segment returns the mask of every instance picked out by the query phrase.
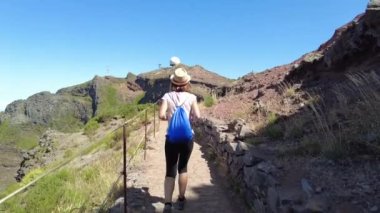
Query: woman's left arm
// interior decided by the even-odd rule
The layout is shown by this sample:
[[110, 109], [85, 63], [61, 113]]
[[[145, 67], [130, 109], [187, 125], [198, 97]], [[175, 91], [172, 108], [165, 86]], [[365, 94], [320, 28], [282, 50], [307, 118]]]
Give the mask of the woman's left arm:
[[160, 108], [159, 114], [159, 118], [163, 120], [167, 120], [167, 116], [166, 113], [168, 106], [167, 100], [162, 99], [162, 102]]

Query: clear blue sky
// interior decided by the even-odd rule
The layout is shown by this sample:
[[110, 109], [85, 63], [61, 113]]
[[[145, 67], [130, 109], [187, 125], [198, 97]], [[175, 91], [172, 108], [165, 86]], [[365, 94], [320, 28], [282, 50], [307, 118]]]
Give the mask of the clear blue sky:
[[42, 91], [48, 91], [55, 93], [57, 89], [81, 83], [91, 79], [96, 75], [111, 75], [124, 78], [128, 72], [139, 73], [156, 69], [159, 65], [168, 66], [169, 58], [174, 55], [180, 57], [183, 63], [190, 65], [199, 64], [210, 70], [230, 78], [236, 78], [252, 71], [258, 72], [271, 67], [291, 62], [303, 54], [316, 49], [322, 43], [331, 37], [335, 29], [348, 22], [365, 10], [368, 0], [279, 0], [275, 1], [249, 0], [234, 1], [229, 0], [45, 0], [0, 0], [0, 111], [4, 110], [6, 105], [17, 99], [25, 99], [32, 94]]

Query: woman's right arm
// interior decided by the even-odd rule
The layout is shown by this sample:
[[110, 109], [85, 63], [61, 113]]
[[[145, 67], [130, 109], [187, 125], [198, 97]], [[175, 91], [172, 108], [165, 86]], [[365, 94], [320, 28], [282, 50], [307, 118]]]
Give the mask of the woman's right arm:
[[192, 117], [196, 119], [193, 120], [196, 120], [200, 118], [200, 111], [196, 100], [194, 101], [193, 102], [193, 103], [191, 107]]

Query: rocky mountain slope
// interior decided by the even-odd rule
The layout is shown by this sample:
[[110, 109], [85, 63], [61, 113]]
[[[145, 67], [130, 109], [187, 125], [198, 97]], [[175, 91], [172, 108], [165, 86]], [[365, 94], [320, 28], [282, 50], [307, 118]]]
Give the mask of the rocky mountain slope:
[[113, 113], [109, 111], [116, 107], [130, 103], [144, 94], [140, 87], [130, 79], [110, 77], [103, 77], [95, 76], [93, 79], [85, 83], [58, 90], [55, 94], [48, 92], [42, 92], [35, 94], [24, 100], [18, 100], [11, 103], [6, 107], [5, 112], [0, 115], [0, 152], [2, 156], [2, 162], [0, 166], [0, 173], [4, 174], [0, 184], [0, 188], [14, 181], [16, 174], [24, 157], [21, 153], [22, 150], [27, 150], [39, 144], [43, 135], [46, 130], [51, 129], [63, 132], [76, 132], [83, 128], [90, 119], [96, 116], [106, 116]]
[[[6, 174], [0, 184], [1, 187], [11, 182], [17, 171], [21, 162], [29, 159], [27, 151], [21, 155], [20, 150], [27, 150], [36, 146], [44, 140], [45, 130], [52, 129], [65, 133], [76, 132], [83, 128], [92, 119], [101, 122], [114, 116], [123, 116], [134, 111], [128, 105], [140, 103], [149, 103], [157, 101], [169, 88], [170, 82], [168, 78], [173, 69], [167, 68], [141, 74], [136, 76], [130, 72], [126, 78], [117, 78], [110, 76], [101, 77], [96, 76], [91, 80], [82, 84], [60, 89], [54, 94], [47, 92], [42, 92], [35, 94], [24, 100], [17, 100], [9, 104], [4, 111], [0, 115], [0, 152], [4, 156], [0, 169], [0, 173]], [[200, 66], [187, 67], [193, 78], [193, 89], [200, 98], [214, 94], [224, 95], [232, 81], [211, 72]], [[22, 169], [18, 171], [18, 178], [23, 177], [26, 172], [33, 167], [22, 165]]]
[[[351, 22], [336, 30], [332, 38], [314, 51], [289, 64], [272, 68], [259, 73], [249, 73], [235, 82], [208, 71], [200, 66], [187, 67], [192, 78], [193, 91], [201, 100], [209, 96], [216, 98], [216, 102], [211, 108], [202, 108], [202, 113], [209, 118], [198, 124], [199, 132], [203, 134], [201, 142], [214, 149], [209, 152], [227, 167], [228, 175], [239, 190], [247, 199], [248, 204], [258, 211], [269, 212], [379, 212], [380, 170], [380, 48], [380, 1], [371, 0], [365, 13], [358, 16]], [[135, 101], [141, 103], [156, 102], [169, 87], [170, 68], [164, 68], [135, 76], [129, 73], [126, 79], [107, 77], [96, 77], [89, 82], [60, 90], [55, 94], [44, 92], [32, 96], [26, 100], [16, 101], [8, 105], [4, 113], [0, 114], [0, 135], [2, 139], [0, 149], [13, 154], [1, 159], [12, 159], [17, 158], [16, 150], [8, 146], [14, 142], [2, 134], [10, 125], [31, 125], [49, 127], [67, 131], [76, 126], [81, 127], [93, 117], [115, 115], [115, 111], [108, 110]], [[10, 164], [2, 163], [1, 172], [9, 172]]]
[[[68, 120], [76, 120], [81, 123], [86, 123], [89, 119], [97, 114], [102, 105], [107, 104], [110, 93], [116, 92], [115, 97], [119, 103], [130, 103], [145, 92], [146, 93], [141, 102], [154, 102], [166, 92], [169, 87], [170, 82], [169, 78], [172, 68], [163, 68], [135, 76], [130, 73], [125, 79], [108, 76], [104, 77], [95, 76], [91, 81], [81, 84], [58, 90], [55, 95], [49, 92], [42, 92], [35, 94], [24, 100], [17, 100], [7, 105], [5, 112], [0, 115], [0, 123], [7, 121], [13, 124], [19, 124], [30, 123], [34, 124], [54, 127], [57, 122], [62, 123]], [[202, 99], [203, 97], [214, 93], [220, 96], [224, 96], [231, 86], [232, 81], [217, 74], [209, 71], [198, 65], [191, 67], [185, 65], [192, 77], [193, 91]]]
[[[207, 96], [213, 95], [218, 96], [224, 96], [230, 89], [232, 85], [233, 80], [228, 79], [217, 74], [207, 70], [201, 66], [197, 65], [193, 66], [182, 65], [187, 69], [192, 78], [191, 85], [192, 83], [192, 92], [198, 96], [199, 100], [203, 100]], [[141, 102], [154, 102], [158, 100], [169, 89], [170, 83], [169, 77], [173, 71], [172, 68], [162, 68], [162, 69], [151, 71], [152, 72], [143, 73], [137, 76], [136, 83], [140, 85], [146, 93]]]
[[[379, 75], [380, 40], [380, 15], [378, 11], [378, 1], [371, 1], [366, 12], [357, 16], [354, 20], [338, 29], [336, 31], [331, 39], [323, 44], [316, 50], [310, 53], [304, 55], [292, 63], [272, 68], [259, 73], [250, 73], [242, 77], [239, 81], [235, 82], [231, 90], [233, 94], [220, 99], [220, 104], [209, 112], [220, 118], [227, 118], [231, 115], [230, 111], [223, 111], [224, 106], [236, 103], [237, 98], [248, 104], [248, 108], [241, 109], [241, 114], [245, 114], [254, 108], [259, 104], [270, 106], [273, 99], [283, 97], [285, 90], [292, 86], [294, 90], [300, 90], [316, 93], [318, 89], [318, 94], [323, 96], [330, 103], [335, 101], [329, 99], [336, 99], [336, 95], [331, 94], [337, 84], [342, 85], [352, 80], [350, 76], [360, 73], [364, 75]], [[273, 109], [277, 113], [284, 114], [288, 113], [283, 110], [278, 109]], [[373, 82], [373, 90], [378, 91], [376, 82]], [[347, 92], [346, 96], [356, 96], [356, 94], [351, 92]]]
[[[208, 115], [225, 121], [206, 120], [200, 130], [212, 135], [203, 142], [211, 141], [215, 153], [229, 169], [229, 174], [240, 187], [247, 198], [247, 202], [259, 212], [379, 212], [380, 168], [380, 116], [380, 1], [370, 1], [367, 10], [352, 21], [337, 30], [331, 39], [312, 52], [289, 64], [272, 68], [260, 73], [251, 73], [243, 77], [233, 86], [230, 94], [218, 99], [218, 104], [206, 110]], [[227, 141], [225, 149], [220, 142], [213, 143], [218, 140]], [[237, 122], [230, 121], [239, 118]]]
[[63, 122], [67, 120], [74, 119], [78, 120], [78, 122], [85, 123], [96, 114], [100, 104], [107, 101], [107, 90], [113, 89], [116, 90], [118, 100], [123, 103], [131, 102], [132, 100], [142, 93], [140, 87], [133, 82], [127, 79], [123, 79], [111, 77], [102, 77], [96, 76], [95, 78], [82, 84], [58, 90], [56, 94], [52, 94], [49, 92], [42, 92], [35, 94], [24, 100], [18, 100], [13, 102], [6, 107], [4, 114], [0, 117], [0, 122], [8, 121], [13, 124], [17, 124], [28, 123], [44, 125], [53, 125], [57, 122]]

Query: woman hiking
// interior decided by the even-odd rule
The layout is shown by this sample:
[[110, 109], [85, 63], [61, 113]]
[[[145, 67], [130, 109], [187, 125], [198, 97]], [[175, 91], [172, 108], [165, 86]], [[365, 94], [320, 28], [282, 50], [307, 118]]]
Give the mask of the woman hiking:
[[[178, 179], [179, 195], [177, 201], [177, 207], [180, 211], [184, 209], [186, 200], [185, 195], [188, 179], [187, 170], [187, 166], [193, 147], [193, 132], [189, 123], [187, 128], [190, 129], [190, 136], [188, 131], [182, 131], [172, 132], [174, 131], [172, 127], [176, 122], [174, 120], [178, 120], [176, 111], [181, 107], [182, 109], [182, 116], [186, 118], [183, 120], [192, 121], [200, 117], [200, 113], [196, 96], [190, 93], [190, 82], [191, 78], [188, 74], [185, 68], [176, 66], [174, 73], [170, 76], [171, 86], [171, 91], [165, 94], [162, 99], [159, 115], [161, 120], [168, 120], [169, 126], [166, 136], [165, 146], [166, 168], [166, 174], [164, 184], [165, 202], [164, 213], [170, 213], [172, 208], [172, 198], [175, 185], [175, 179], [178, 171], [179, 175]], [[185, 136], [189, 134], [189, 138]], [[173, 115], [173, 122], [171, 122]], [[184, 139], [177, 139], [179, 138], [186, 138]]]

